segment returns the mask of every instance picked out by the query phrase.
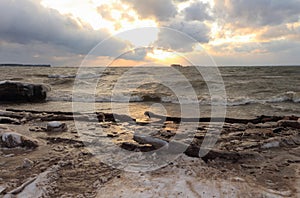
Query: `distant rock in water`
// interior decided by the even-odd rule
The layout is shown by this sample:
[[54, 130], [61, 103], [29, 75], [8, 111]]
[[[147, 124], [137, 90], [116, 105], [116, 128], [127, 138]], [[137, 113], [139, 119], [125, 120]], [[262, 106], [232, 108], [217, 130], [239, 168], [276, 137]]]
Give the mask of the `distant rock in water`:
[[50, 91], [50, 88], [44, 85], [40, 84], [34, 84], [26, 83], [11, 81], [0, 81], [0, 101], [11, 102], [40, 102], [45, 101], [45, 100], [47, 96], [47, 92]]

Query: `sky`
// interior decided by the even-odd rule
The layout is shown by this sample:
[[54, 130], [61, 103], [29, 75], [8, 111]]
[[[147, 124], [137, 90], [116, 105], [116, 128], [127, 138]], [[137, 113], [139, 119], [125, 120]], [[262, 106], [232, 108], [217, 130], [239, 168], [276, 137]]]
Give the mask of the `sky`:
[[143, 0], [17, 0], [0, 0], [0, 63], [50, 64], [54, 66], [107, 65], [125, 66], [134, 65], [168, 65], [175, 63], [186, 65], [192, 64], [197, 65], [300, 65], [300, 0]]

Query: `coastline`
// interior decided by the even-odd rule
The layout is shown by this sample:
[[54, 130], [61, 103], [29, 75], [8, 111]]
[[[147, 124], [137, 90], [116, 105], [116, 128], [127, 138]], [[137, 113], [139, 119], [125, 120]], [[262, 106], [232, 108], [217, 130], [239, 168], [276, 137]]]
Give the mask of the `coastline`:
[[[126, 126], [138, 127], [142, 129], [148, 127], [142, 123], [115, 123], [110, 121], [100, 122], [82, 122], [86, 127], [86, 135], [77, 131], [74, 121], [63, 121], [68, 127], [67, 131], [51, 133], [44, 130], [51, 117], [55, 118], [56, 114], [42, 113], [38, 119], [28, 119], [34, 117], [36, 113], [22, 112], [18, 115], [23, 115], [28, 120], [20, 125], [10, 124], [1, 124], [1, 133], [14, 131], [31, 139], [38, 140], [39, 146], [35, 149], [19, 148], [1, 148], [1, 171], [2, 178], [0, 186], [6, 189], [2, 193], [8, 193], [20, 186], [31, 178], [37, 178], [15, 195], [29, 195], [36, 198], [35, 193], [40, 192], [47, 197], [70, 196], [74, 197], [81, 195], [95, 197], [110, 197], [107, 195], [113, 195], [121, 197], [129, 194], [134, 197], [145, 196], [198, 196], [213, 196], [220, 197], [227, 196], [240, 197], [262, 196], [269, 197], [297, 197], [299, 193], [299, 148], [300, 142], [299, 129], [291, 127], [284, 127], [281, 122], [285, 121], [259, 123], [255, 124], [225, 123], [218, 142], [209, 158], [196, 158], [183, 154], [178, 155], [172, 162], [156, 170], [148, 172], [128, 172], [111, 167], [101, 161], [103, 153], [97, 154], [87, 146], [89, 141], [93, 141], [95, 137], [104, 142], [112, 142], [120, 147], [124, 142], [131, 143], [136, 152], [144, 146], [136, 142], [132, 143], [132, 134]], [[178, 127], [176, 123], [168, 121], [161, 124], [162, 130], [156, 133], [155, 137], [167, 141], [171, 140]], [[201, 122], [192, 142], [193, 145], [200, 146], [209, 126]], [[32, 162], [29, 166], [24, 167], [24, 158]], [[12, 115], [19, 114], [6, 111]], [[45, 116], [46, 120], [40, 121]], [[100, 127], [105, 130], [100, 132]], [[108, 154], [113, 158], [113, 153]], [[151, 119], [146, 122], [151, 123]]]
[[[299, 96], [297, 68], [280, 68], [283, 72], [270, 68], [259, 68], [259, 74], [256, 68], [223, 68], [224, 81], [232, 104], [227, 106], [226, 121], [219, 134], [210, 133], [207, 119], [192, 123], [195, 118], [184, 118], [186, 128], [180, 128], [179, 120], [181, 107], [190, 109], [195, 105], [173, 103], [172, 101], [138, 101], [126, 103], [108, 102], [106, 97], [114, 84], [127, 70], [123, 68], [109, 68], [101, 78], [101, 86], [97, 87], [105, 100], [95, 103], [95, 111], [72, 115], [72, 105], [87, 105], [83, 102], [64, 101], [65, 98], [71, 98], [77, 68], [20, 68], [2, 68], [1, 80], [26, 81], [33, 83], [50, 85], [52, 89], [48, 94], [46, 100], [40, 103], [2, 103], [0, 107], [0, 132], [1, 138], [0, 159], [0, 196], [39, 197], [97, 197], [124, 196], [139, 197], [144, 196], [185, 197], [211, 197], [299, 197], [300, 160], [299, 151]], [[204, 82], [188, 68], [183, 67], [181, 72], [187, 75], [193, 82], [200, 98], [205, 95]], [[217, 135], [217, 142], [208, 154], [199, 158], [199, 150], [205, 137]], [[154, 84], [150, 84], [137, 92], [141, 96], [160, 96], [166, 93], [164, 89]], [[131, 120], [120, 117], [122, 122], [112, 119], [114, 110], [121, 114], [126, 111], [126, 107], [130, 109]], [[159, 146], [177, 149], [186, 149], [171, 155], [161, 156], [165, 151], [156, 151]], [[210, 117], [209, 103], [201, 103], [201, 118]], [[159, 116], [144, 116], [145, 111], [151, 111], [161, 115], [167, 114], [172, 119]], [[145, 71], [138, 71], [133, 83], [139, 82], [140, 76], [144, 79]], [[87, 71], [87, 76], [99, 76], [91, 71]], [[190, 130], [190, 125], [197, 126], [195, 130]], [[123, 167], [111, 162], [122, 162]], [[252, 123], [257, 117], [261, 118], [258, 122]], [[163, 71], [167, 72], [169, 68], [159, 68]], [[160, 112], [162, 105], [166, 112]], [[158, 102], [162, 102], [160, 106], [154, 106]], [[18, 146], [14, 147], [14, 137]], [[152, 138], [144, 138], [140, 135], [148, 136]], [[175, 85], [179, 82], [174, 78]], [[88, 80], [83, 78], [82, 83]], [[132, 79], [128, 78], [129, 84]]]

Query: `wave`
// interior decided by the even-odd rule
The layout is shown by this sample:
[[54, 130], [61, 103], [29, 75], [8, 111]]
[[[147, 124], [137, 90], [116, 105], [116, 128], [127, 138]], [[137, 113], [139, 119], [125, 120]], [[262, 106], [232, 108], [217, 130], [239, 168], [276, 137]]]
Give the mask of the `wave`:
[[54, 79], [58, 78], [60, 79], [63, 78], [74, 78], [77, 76], [75, 75], [63, 75], [55, 74], [51, 74], [47, 76], [49, 77], [47, 78], [56, 78]]
[[288, 91], [289, 92], [285, 92], [285, 93], [269, 99], [269, 100], [265, 101], [269, 103], [286, 102], [290, 102], [299, 103], [300, 101], [300, 92]]
[[86, 74], [72, 75], [65, 75], [55, 74], [51, 74], [47, 76], [49, 78], [58, 79], [71, 78], [76, 79], [74, 78], [81, 79], [90, 79], [99, 78], [107, 74], [101, 73], [103, 74], [87, 73]]
[[126, 95], [122, 94], [116, 95], [110, 96], [112, 95], [92, 96], [93, 95], [82, 97], [72, 98], [72, 96], [68, 96], [64, 95], [60, 96], [48, 97], [48, 101], [60, 101], [73, 102], [71, 101], [80, 102], [95, 102], [99, 103], [104, 102], [118, 102], [122, 103], [131, 102], [159, 102], [163, 103], [184, 104], [193, 104], [197, 103], [201, 105], [220, 105], [235, 106], [239, 106], [253, 104], [279, 103], [287, 102], [300, 103], [300, 93], [290, 91], [279, 95], [265, 99], [259, 99], [243, 97], [225, 99], [221, 97], [212, 99], [209, 96], [205, 97], [200, 97], [196, 99], [185, 96], [178, 96], [180, 97], [173, 96], [169, 96], [158, 94], [156, 95], [152, 93], [148, 95]]
[[300, 103], [300, 94], [299, 92], [289, 91], [282, 94], [277, 95], [266, 99], [258, 99], [242, 98], [229, 100], [228, 103], [229, 106], [236, 106], [252, 104], [256, 104], [275, 103], [281, 103], [285, 102]]

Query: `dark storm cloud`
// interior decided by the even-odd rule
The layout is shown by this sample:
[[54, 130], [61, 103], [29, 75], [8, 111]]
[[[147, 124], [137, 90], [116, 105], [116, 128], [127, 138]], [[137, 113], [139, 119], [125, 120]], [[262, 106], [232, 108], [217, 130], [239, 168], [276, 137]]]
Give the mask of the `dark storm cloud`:
[[279, 25], [279, 24], [291, 22], [295, 22], [299, 20], [300, 6], [300, 0], [224, 0], [215, 0], [215, 6], [214, 11], [215, 15], [218, 19], [223, 20], [228, 23], [241, 27], [254, 27]]
[[179, 22], [175, 21], [177, 22], [173, 22], [167, 27], [171, 29], [163, 29], [159, 32], [158, 36], [158, 40], [156, 42], [157, 46], [165, 48], [170, 49], [181, 52], [189, 52], [193, 50], [193, 46], [197, 43], [207, 43], [209, 40], [209, 35], [208, 37], [209, 30], [207, 26], [201, 22], [197, 21], [185, 22]]
[[177, 10], [175, 5], [173, 4], [172, 0], [123, 0], [123, 2], [130, 4], [140, 17], [145, 18], [155, 17], [158, 21], [166, 21], [173, 17], [177, 14]]
[[212, 18], [208, 13], [210, 8], [208, 4], [205, 4], [201, 2], [194, 2], [188, 7], [184, 9], [183, 13], [185, 17], [185, 19], [189, 21], [191, 20], [195, 20], [202, 21], [207, 20]]
[[16, 63], [39, 64], [50, 64], [56, 66], [77, 66], [81, 64], [83, 57], [82, 55], [76, 54], [71, 53], [64, 50], [48, 44], [39, 42], [34, 42], [30, 44], [24, 44], [4, 42], [2, 41], [0, 45], [0, 57], [1, 63]]
[[[109, 36], [108, 32], [104, 31], [96, 31], [85, 24], [80, 24], [68, 17], [62, 15], [55, 10], [46, 8], [40, 5], [38, 1], [22, 0], [23, 1], [5, 0], [0, 0], [0, 40], [8, 42], [17, 43], [24, 45], [29, 45], [33, 43], [43, 43], [56, 46], [58, 48], [74, 54], [86, 54], [98, 43]], [[126, 44], [117, 40], [112, 39], [111, 43], [114, 47], [103, 51], [100, 55], [109, 56], [119, 54], [126, 46]]]

